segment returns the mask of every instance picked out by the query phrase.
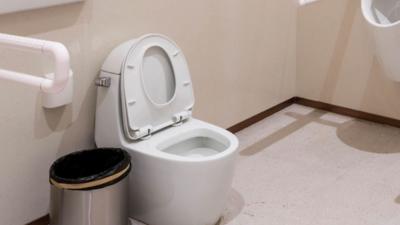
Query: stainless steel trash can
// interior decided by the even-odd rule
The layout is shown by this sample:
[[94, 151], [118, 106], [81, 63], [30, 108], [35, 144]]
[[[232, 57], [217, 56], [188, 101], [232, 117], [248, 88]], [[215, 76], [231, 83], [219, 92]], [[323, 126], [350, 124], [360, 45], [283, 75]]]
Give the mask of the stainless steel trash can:
[[50, 169], [51, 196], [50, 211], [50, 225], [129, 225], [128, 212], [128, 177], [131, 167], [129, 154], [123, 150], [119, 149], [96, 149], [82, 151], [70, 154], [63, 157], [54, 162]]

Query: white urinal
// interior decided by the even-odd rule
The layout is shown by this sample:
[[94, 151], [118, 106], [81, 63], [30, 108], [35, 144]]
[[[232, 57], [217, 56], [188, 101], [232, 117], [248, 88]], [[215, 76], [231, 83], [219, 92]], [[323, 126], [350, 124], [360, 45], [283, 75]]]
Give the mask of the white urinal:
[[362, 0], [362, 12], [369, 25], [374, 38], [376, 53], [386, 75], [393, 80], [400, 81], [400, 0]]

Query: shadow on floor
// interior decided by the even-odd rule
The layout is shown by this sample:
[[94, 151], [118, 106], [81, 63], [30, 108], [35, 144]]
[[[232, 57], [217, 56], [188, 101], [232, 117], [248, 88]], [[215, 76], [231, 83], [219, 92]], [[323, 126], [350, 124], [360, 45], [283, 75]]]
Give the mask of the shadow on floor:
[[293, 133], [306, 126], [306, 125], [316, 121], [319, 118], [323, 116], [327, 112], [319, 110], [314, 110], [306, 115], [299, 114], [292, 112], [286, 112], [285, 115], [293, 117], [297, 120], [281, 129], [248, 147], [240, 152], [240, 155], [246, 156], [250, 156], [256, 154], [261, 151], [275, 143], [287, 137]]
[[396, 197], [394, 201], [396, 204], [400, 204], [400, 195]]
[[342, 142], [356, 149], [372, 153], [387, 154], [400, 153], [400, 129], [393, 127], [370, 122], [361, 120], [352, 120], [340, 125], [337, 130], [337, 135]]
[[337, 136], [343, 143], [355, 149], [362, 151], [381, 154], [400, 153], [400, 129], [393, 127], [367, 121], [349, 118], [345, 122], [337, 121], [333, 121], [322, 117], [328, 113], [328, 112], [320, 110], [314, 110], [307, 114], [302, 114], [294, 112], [286, 112], [285, 115], [297, 119], [287, 126], [262, 139], [241, 151], [239, 155], [246, 156], [254, 155], [264, 150], [273, 144], [285, 138], [309, 124], [314, 123], [318, 123], [327, 126], [335, 127]]
[[226, 210], [222, 218], [217, 225], [220, 225], [227, 224], [231, 221], [232, 221], [240, 214], [243, 209], [245, 205], [245, 201], [243, 197], [239, 192], [234, 189], [231, 189], [229, 196], [228, 205]]

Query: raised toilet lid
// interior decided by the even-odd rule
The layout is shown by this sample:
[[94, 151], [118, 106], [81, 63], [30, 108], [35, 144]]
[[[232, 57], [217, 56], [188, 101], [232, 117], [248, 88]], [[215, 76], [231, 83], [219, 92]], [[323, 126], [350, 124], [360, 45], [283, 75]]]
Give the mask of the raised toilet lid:
[[190, 74], [185, 58], [181, 50], [175, 43], [165, 36], [157, 34], [150, 34], [137, 39], [131, 47], [124, 64], [122, 66], [121, 89], [123, 122], [125, 133], [129, 139], [134, 140], [149, 137], [155, 132], [178, 123], [190, 117], [194, 102], [194, 98]]

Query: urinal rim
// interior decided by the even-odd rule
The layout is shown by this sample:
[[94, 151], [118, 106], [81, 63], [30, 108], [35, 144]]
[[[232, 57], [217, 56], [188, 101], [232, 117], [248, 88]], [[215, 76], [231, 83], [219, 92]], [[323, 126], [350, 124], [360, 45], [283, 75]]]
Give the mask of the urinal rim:
[[[361, 9], [363, 16], [367, 21], [369, 23], [374, 26], [381, 28], [388, 28], [393, 27], [400, 24], [400, 20], [397, 21], [393, 23], [387, 24], [380, 24], [372, 20], [366, 13], [367, 10], [370, 10], [369, 7], [368, 8], [365, 2], [368, 0], [361, 0]], [[371, 4], [374, 0], [370, 0]]]

